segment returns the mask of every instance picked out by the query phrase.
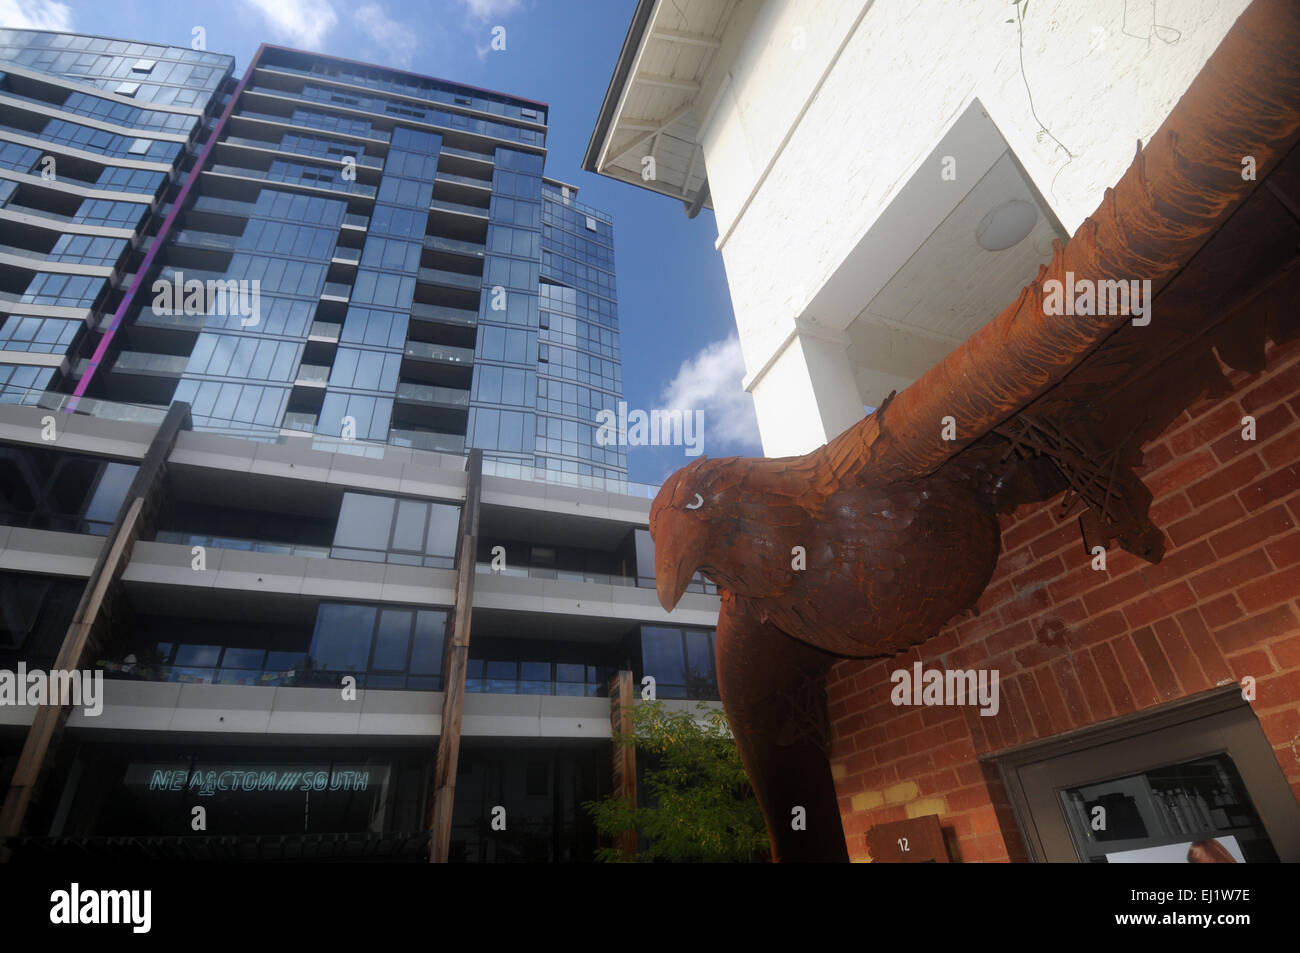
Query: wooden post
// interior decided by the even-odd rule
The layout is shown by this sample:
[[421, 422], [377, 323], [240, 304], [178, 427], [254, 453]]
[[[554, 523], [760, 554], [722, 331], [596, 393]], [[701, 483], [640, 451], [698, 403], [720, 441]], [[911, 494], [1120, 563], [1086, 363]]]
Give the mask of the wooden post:
[[[614, 740], [612, 756], [613, 776], [613, 792], [616, 797], [627, 797], [634, 809], [637, 803], [637, 779], [635, 746], [631, 744], [620, 744], [616, 735], [631, 735], [635, 729], [633, 713], [634, 698], [633, 674], [630, 670], [618, 671], [610, 680], [609, 689], [611, 716], [611, 736]], [[619, 848], [626, 859], [634, 859], [637, 853], [637, 833], [633, 830], [620, 835], [615, 846]]]
[[[53, 666], [56, 671], [76, 671], [85, 667], [94, 647], [91, 636], [110, 588], [128, 564], [133, 547], [144, 527], [153, 522], [161, 490], [166, 463], [180, 430], [190, 427], [189, 404], [178, 402], [171, 405], [139, 467], [85, 587]], [[7, 862], [12, 854], [6, 840], [21, 835], [26, 813], [57, 747], [57, 741], [71, 708], [48, 703], [39, 707], [30, 726], [0, 814], [0, 862]]]
[[458, 558], [456, 593], [451, 637], [444, 653], [444, 694], [441, 715], [441, 730], [437, 751], [430, 827], [432, 832], [430, 863], [447, 863], [449, 853], [470, 636], [482, 476], [482, 451], [474, 448], [467, 459], [466, 498], [461, 520], [461, 537]]

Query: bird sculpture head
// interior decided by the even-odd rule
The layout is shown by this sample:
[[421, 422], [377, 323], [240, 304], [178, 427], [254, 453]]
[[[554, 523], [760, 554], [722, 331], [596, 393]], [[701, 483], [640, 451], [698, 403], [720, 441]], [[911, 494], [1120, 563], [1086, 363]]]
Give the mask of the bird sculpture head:
[[652, 503], [649, 528], [656, 548], [655, 572], [659, 601], [671, 612], [698, 571], [722, 588], [738, 596], [757, 597], [774, 595], [788, 579], [773, 570], [789, 562], [771, 558], [784, 539], [778, 530], [798, 521], [804, 512], [761, 492], [774, 460], [735, 457], [716, 459], [701, 457], [670, 476]]
[[652, 504], [650, 514], [650, 532], [655, 544], [655, 564], [656, 586], [659, 600], [667, 611], [672, 611], [706, 558], [706, 548], [720, 509], [712, 483], [720, 461], [701, 457], [685, 467], [673, 473], [663, 485]]

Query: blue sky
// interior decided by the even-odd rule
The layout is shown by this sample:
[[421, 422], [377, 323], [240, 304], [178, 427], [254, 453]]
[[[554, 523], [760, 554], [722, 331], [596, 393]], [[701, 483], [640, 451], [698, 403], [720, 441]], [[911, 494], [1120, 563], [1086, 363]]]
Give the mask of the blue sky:
[[[635, 0], [225, 0], [201, 3], [172, 0], [109, 2], [105, 0], [0, 0], [0, 25], [44, 27], [189, 46], [194, 25], [205, 28], [207, 50], [235, 55], [240, 74], [261, 41], [274, 42], [404, 69], [541, 100], [551, 105], [547, 175], [578, 186], [580, 200], [609, 212], [614, 218], [625, 397], [630, 407], [703, 410], [705, 455], [760, 454], [751, 400], [739, 387], [743, 372], [722, 260], [713, 245], [718, 233], [710, 211], [688, 221], [680, 202], [579, 170], [581, 159], [635, 6]], [[681, 448], [629, 447], [630, 478], [655, 484], [690, 460]], [[494, 25], [506, 27], [506, 50], [488, 50]]]

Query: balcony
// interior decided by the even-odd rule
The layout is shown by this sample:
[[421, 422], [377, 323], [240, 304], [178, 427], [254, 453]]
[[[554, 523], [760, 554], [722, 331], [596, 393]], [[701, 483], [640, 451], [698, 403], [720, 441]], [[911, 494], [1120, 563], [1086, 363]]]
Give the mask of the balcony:
[[353, 265], [359, 264], [361, 253], [359, 249], [348, 248], [344, 247], [336, 247], [332, 254], [332, 262]]
[[188, 229], [184, 229], [176, 233], [173, 242], [178, 245], [222, 252], [233, 252], [238, 248], [239, 237], [235, 236]]
[[440, 211], [480, 218], [486, 220], [488, 216], [488, 208], [435, 198], [430, 201], [430, 211]]
[[433, 405], [454, 408], [469, 408], [469, 391], [439, 386], [404, 382], [398, 382], [395, 399], [416, 404]]
[[417, 275], [417, 281], [425, 283], [473, 291], [479, 291], [482, 286], [482, 277], [478, 275], [468, 275], [443, 269], [425, 268], [420, 268]]
[[465, 438], [461, 435], [391, 428], [389, 432], [388, 443], [393, 446], [443, 453], [463, 454]]
[[461, 148], [449, 147], [444, 144], [440, 152], [440, 156], [449, 156], [482, 162], [491, 165], [495, 165], [495, 155], [484, 153]]
[[346, 302], [350, 299], [351, 285], [340, 282], [332, 282], [328, 281], [324, 283], [320, 298]]
[[491, 181], [470, 176], [447, 172], [439, 170], [434, 181], [441, 183], [450, 183], [490, 191], [492, 187]]
[[352, 213], [348, 213], [343, 216], [342, 227], [347, 228], [354, 228], [364, 230], [368, 230], [368, 216]]
[[309, 331], [309, 339], [337, 343], [341, 334], [341, 325], [336, 323], [319, 321], [314, 321], [311, 325]]
[[485, 246], [481, 243], [433, 235], [426, 235], [424, 241], [424, 248], [436, 252], [459, 255], [482, 260], [485, 254]]
[[147, 374], [157, 376], [177, 377], [184, 373], [188, 363], [188, 357], [181, 356], [128, 351], [122, 351], [113, 364], [113, 372], [120, 373]]
[[330, 558], [330, 547], [282, 543], [270, 541], [201, 535], [159, 530], [154, 541], [192, 546], [201, 546], [209, 548], [238, 550], [242, 551], [300, 556], [312, 558]]
[[415, 320], [464, 327], [476, 327], [478, 315], [477, 311], [446, 306], [420, 303], [413, 303], [410, 309], [410, 317]]
[[318, 419], [317, 415], [309, 413], [295, 412], [285, 412], [281, 430], [309, 434], [314, 434]]
[[408, 340], [405, 345], [404, 353], [406, 357], [431, 362], [459, 364], [472, 364], [474, 359], [474, 349], [470, 348], [428, 343], [420, 341]]
[[331, 371], [331, 367], [319, 365], [301, 364], [295, 376], [294, 386], [325, 388]]

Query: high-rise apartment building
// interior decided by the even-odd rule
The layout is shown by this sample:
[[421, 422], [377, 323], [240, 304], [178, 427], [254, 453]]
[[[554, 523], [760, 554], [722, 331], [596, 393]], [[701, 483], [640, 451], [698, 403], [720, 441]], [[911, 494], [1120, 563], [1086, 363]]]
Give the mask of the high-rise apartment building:
[[[140, 856], [428, 856], [440, 756], [451, 734], [459, 744], [449, 858], [590, 860], [595, 832], [580, 803], [611, 789], [610, 680], [654, 676], [659, 696], [681, 706], [718, 697], [712, 666], [717, 594], [700, 581], [670, 618], [655, 599], [648, 489], [627, 483], [624, 451], [595, 440], [595, 410], [615, 407], [621, 391], [611, 220], [544, 173], [546, 105], [374, 66], [264, 46], [239, 78], [229, 57], [146, 44], [36, 31], [0, 31], [0, 225], [5, 287], [0, 314], [0, 671], [77, 669], [105, 676], [98, 712], [76, 705], [49, 746], [40, 727], [59, 710], [31, 698], [0, 704], [0, 848], [17, 860], [71, 849]], [[510, 818], [504, 831], [489, 823], [497, 806]], [[463, 678], [463, 710], [447, 701]]]
[[[450, 452], [479, 447], [488, 459], [596, 478], [626, 477], [625, 449], [596, 441], [595, 412], [618, 406], [621, 378], [610, 218], [576, 201], [577, 188], [543, 177], [547, 108], [543, 103], [342, 60], [264, 45], [240, 83], [231, 78], [232, 59], [180, 49], [28, 31], [3, 31], [9, 61], [5, 123], [6, 218], [36, 231], [12, 236], [22, 270], [7, 274], [8, 308], [33, 320], [6, 325], [3, 357], [31, 368], [6, 382], [7, 401], [34, 402], [43, 390], [140, 407], [190, 402], [196, 428], [267, 439], [292, 431]], [[75, 91], [80, 69], [112, 94], [96, 99]], [[46, 252], [68, 270], [35, 268]], [[103, 117], [90, 126], [71, 122], [78, 115]]]

